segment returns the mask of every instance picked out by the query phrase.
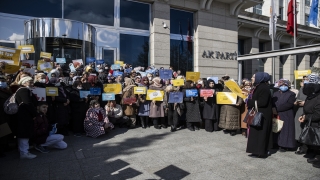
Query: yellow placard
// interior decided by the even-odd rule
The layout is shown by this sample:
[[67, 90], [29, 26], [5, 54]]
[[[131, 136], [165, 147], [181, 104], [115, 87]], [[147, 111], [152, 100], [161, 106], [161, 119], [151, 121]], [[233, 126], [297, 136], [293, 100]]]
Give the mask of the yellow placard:
[[311, 70], [296, 70], [294, 71], [295, 79], [303, 79], [303, 75], [304, 76], [311, 74]]
[[4, 73], [13, 74], [19, 71], [21, 67], [21, 64], [23, 63], [20, 62], [19, 66], [7, 64], [5, 65], [5, 69], [3, 71]]
[[174, 86], [184, 86], [184, 80], [182, 79], [175, 79], [177, 80], [172, 80], [173, 87]]
[[121, 84], [104, 84], [103, 87], [104, 92], [107, 93], [121, 94], [122, 90]]
[[194, 82], [198, 81], [200, 77], [200, 72], [186, 72], [186, 80], [190, 80]]
[[216, 101], [217, 99], [217, 104], [236, 104], [237, 100], [237, 94], [229, 92], [217, 92], [217, 96]]
[[37, 69], [40, 71], [44, 71], [48, 72], [52, 70], [53, 66], [53, 63], [52, 62], [48, 62], [43, 60], [38, 60]]
[[164, 93], [164, 91], [158, 90], [149, 90], [148, 89], [147, 94], [146, 100], [152, 100], [159, 101], [163, 101]]
[[120, 64], [118, 65], [123, 66], [124, 62], [122, 61], [115, 61], [114, 65], [115, 64]]
[[51, 59], [51, 53], [45, 52], [41, 52], [40, 55], [40, 57], [48, 59]]
[[21, 51], [21, 53], [35, 53], [34, 46], [32, 45], [21, 45], [17, 47], [19, 48], [18, 49], [22, 50]]
[[238, 96], [242, 98], [242, 99], [246, 99], [248, 97], [246, 96], [243, 94], [242, 95], [242, 91], [239, 86], [236, 82], [232, 80], [229, 80], [225, 82], [225, 85], [234, 93]]
[[21, 50], [20, 49], [16, 49], [0, 46], [0, 62], [3, 61], [1, 62], [6, 62], [7, 64], [15, 66], [19, 66], [20, 60], [20, 54]]
[[58, 96], [58, 88], [56, 87], [46, 87], [46, 96]]
[[134, 87], [134, 94], [146, 94], [146, 87]]

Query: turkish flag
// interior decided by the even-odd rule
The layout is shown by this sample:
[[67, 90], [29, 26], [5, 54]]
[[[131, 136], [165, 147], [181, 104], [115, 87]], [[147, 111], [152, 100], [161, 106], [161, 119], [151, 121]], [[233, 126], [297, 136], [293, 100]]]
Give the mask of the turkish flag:
[[[293, 2], [295, 2], [295, 4], [296, 4], [295, 0], [290, 0], [289, 4], [288, 5], [288, 9], [287, 14], [288, 18], [287, 23], [287, 27], [286, 29], [287, 33], [292, 34], [290, 35], [294, 36], [294, 18], [296, 18], [295, 14], [297, 13], [295, 12], [294, 11]], [[296, 36], [297, 34], [297, 22], [296, 24]], [[296, 5], [294, 6], [296, 7]]]

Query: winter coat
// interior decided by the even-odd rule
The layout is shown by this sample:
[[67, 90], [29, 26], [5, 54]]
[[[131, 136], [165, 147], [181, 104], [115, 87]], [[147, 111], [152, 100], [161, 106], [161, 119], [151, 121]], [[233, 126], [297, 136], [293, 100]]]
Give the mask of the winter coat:
[[23, 88], [18, 89], [16, 93], [16, 100], [19, 105], [19, 107], [16, 118], [17, 118], [17, 137], [20, 138], [30, 138], [32, 137], [34, 133], [34, 122], [33, 117], [34, 119], [37, 115], [36, 108], [37, 103], [37, 99], [36, 98], [28, 88], [23, 87]]
[[106, 106], [107, 109], [110, 109], [110, 111], [107, 111], [107, 116], [110, 117], [117, 118], [121, 118], [123, 115], [123, 111], [121, 105], [115, 104], [117, 105], [113, 108], [109, 108], [111, 107]]
[[91, 137], [95, 138], [101, 135], [105, 134], [104, 126], [106, 123], [108, 128], [109, 127], [114, 128], [113, 124], [111, 122], [110, 123], [105, 111], [101, 108], [99, 110], [100, 114], [101, 112], [103, 116], [103, 120], [101, 121], [99, 121], [98, 114], [94, 108], [89, 108], [86, 114], [86, 117], [84, 121], [84, 129], [86, 133], [86, 135]]
[[[186, 88], [184, 88], [183, 90], [182, 88], [183, 96], [183, 100], [185, 104], [185, 109], [184, 109], [186, 116], [186, 121], [189, 122], [200, 122], [203, 120], [201, 120], [199, 104], [199, 97], [193, 97], [193, 101], [192, 102], [190, 97], [186, 97]], [[195, 88], [191, 88], [189, 89], [193, 89]]]
[[83, 132], [83, 122], [86, 116], [86, 111], [87, 111], [89, 107], [85, 100], [85, 98], [80, 98], [80, 95], [79, 90], [75, 89], [72, 89], [69, 93], [70, 102], [71, 114], [71, 118], [73, 126], [73, 130], [75, 133], [79, 133]]
[[[55, 122], [59, 124], [60, 125], [64, 125], [69, 124], [69, 120], [70, 106], [68, 105], [65, 106], [65, 104], [69, 98], [68, 92], [62, 87], [58, 87], [58, 96], [55, 96], [54, 99], [53, 104], [55, 116]], [[65, 94], [63, 94], [61, 89], [59, 88], [63, 88]]]
[[[295, 121], [295, 139], [298, 140], [305, 125], [305, 121], [304, 123], [300, 123], [299, 121], [299, 117], [303, 114], [303, 106], [296, 105]], [[297, 96], [297, 100], [305, 101], [305, 100], [307, 96], [303, 94], [303, 87], [301, 87]]]
[[278, 145], [282, 147], [291, 148], [296, 148], [295, 131], [294, 112], [293, 107], [294, 109], [294, 103], [296, 99], [296, 94], [289, 90], [285, 92], [278, 91], [273, 94], [273, 98], [272, 99], [273, 103], [273, 107], [275, 107], [281, 120], [284, 121], [283, 127], [281, 130], [278, 134]]
[[[151, 100], [150, 105], [150, 110], [149, 117], [151, 118], [155, 118], [164, 117], [165, 114], [164, 109], [164, 105], [165, 105], [163, 101], [156, 101], [154, 104]], [[148, 88], [151, 90], [159, 90], [163, 91], [164, 89], [163, 87], [161, 88], [156, 87], [152, 85]]]
[[134, 103], [131, 105], [127, 104], [123, 104], [124, 97], [125, 98], [136, 98], [137, 100], [137, 97], [134, 93], [134, 89], [133, 87], [131, 88], [125, 92], [123, 94], [121, 102], [124, 114], [124, 115], [129, 116], [131, 116], [136, 115], [137, 109], [138, 108], [136, 103]]
[[4, 110], [3, 106], [6, 101], [10, 98], [12, 94], [10, 90], [0, 88], [0, 118], [1, 116], [0, 121], [0, 125], [4, 123], [8, 123], [11, 129], [10, 122], [11, 124], [11, 119], [13, 118], [12, 115], [9, 115], [4, 112]]
[[[242, 98], [238, 97], [237, 98], [237, 104], [239, 104], [239, 106], [233, 105], [223, 105], [221, 106], [220, 115], [219, 127], [223, 129], [231, 130], [235, 130], [240, 129], [240, 108], [243, 102]], [[222, 91], [225, 92], [232, 92], [228, 89], [226, 88]]]
[[35, 134], [33, 138], [32, 137], [32, 141], [38, 145], [45, 143], [47, 138], [49, 135], [49, 129], [48, 131], [49, 126], [48, 121], [46, 117], [47, 116], [42, 113], [38, 113], [38, 114], [35, 121], [34, 122], [34, 132]]
[[216, 90], [213, 96], [214, 97], [209, 97], [208, 96], [207, 101], [202, 100], [203, 108], [203, 114], [202, 112], [203, 119], [212, 120], [219, 120], [220, 113], [219, 110], [219, 106], [220, 105], [216, 104], [216, 94], [217, 94]]

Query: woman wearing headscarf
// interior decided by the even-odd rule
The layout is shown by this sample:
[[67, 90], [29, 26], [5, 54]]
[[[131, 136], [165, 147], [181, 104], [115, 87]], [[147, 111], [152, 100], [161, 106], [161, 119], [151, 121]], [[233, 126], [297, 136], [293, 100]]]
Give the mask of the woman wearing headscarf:
[[90, 107], [87, 112], [86, 115], [86, 117], [84, 121], [84, 129], [86, 133], [86, 135], [91, 137], [95, 138], [102, 135], [107, 131], [114, 128], [114, 126], [109, 120], [104, 109], [100, 107], [100, 103], [99, 102], [95, 100], [91, 100], [90, 103]]
[[207, 82], [207, 84], [206, 89], [210, 89], [214, 91], [214, 93], [213, 97], [203, 97], [204, 102], [202, 103], [204, 104], [203, 109], [203, 118], [205, 121], [205, 130], [208, 132], [218, 131], [219, 129], [218, 125], [219, 123], [219, 117], [220, 113], [219, 111], [219, 107], [216, 103], [216, 95], [217, 93], [215, 87], [215, 83], [213, 80], [209, 79]]
[[[309, 81], [305, 81], [305, 83], [303, 88], [303, 92], [307, 97], [305, 100], [303, 108], [303, 113], [299, 118], [300, 123], [301, 123], [305, 124], [310, 122], [308, 121], [311, 121], [311, 126], [315, 127], [319, 127], [320, 123], [320, 79], [318, 74], [314, 73], [313, 73], [308, 76]], [[312, 163], [314, 168], [320, 168], [320, 147], [318, 146], [308, 146], [308, 149], [312, 150], [314, 154], [315, 155], [307, 160], [308, 163]]]
[[28, 152], [29, 147], [29, 139], [32, 138], [33, 134], [34, 126], [34, 121], [37, 115], [36, 107], [37, 101], [36, 97], [33, 95], [31, 90], [29, 89], [33, 87], [33, 80], [31, 77], [27, 76], [22, 78], [21, 78], [19, 82], [17, 83], [21, 86], [20, 87], [16, 92], [15, 96], [17, 104], [19, 104], [19, 108], [17, 114], [17, 133], [18, 143], [20, 154], [20, 158], [23, 159], [32, 159], [36, 157], [37, 156], [32, 154]]
[[277, 137], [277, 141], [279, 148], [279, 152], [284, 152], [289, 149], [292, 149], [296, 147], [295, 133], [294, 112], [293, 107], [294, 109], [294, 103], [296, 99], [295, 97], [295, 93], [289, 90], [291, 86], [290, 85], [289, 81], [282, 79], [278, 82], [278, 84], [279, 90], [273, 94], [272, 103], [273, 101], [273, 108], [275, 108], [274, 115], [279, 117], [282, 121], [284, 121], [283, 127], [280, 132], [275, 134], [275, 137]]
[[199, 105], [199, 98], [197, 97], [186, 97], [186, 90], [191, 89], [195, 89], [194, 83], [192, 81], [188, 80], [188, 82], [187, 80], [183, 89], [182, 89], [185, 105], [185, 111], [187, 124], [187, 128], [191, 131], [200, 130], [200, 125], [201, 119]]
[[[150, 104], [150, 112], [149, 117], [153, 119], [153, 122], [154, 128], [158, 129], [162, 129], [161, 128], [162, 125], [163, 128], [167, 128], [165, 121], [164, 114], [164, 102], [162, 101], [158, 101], [152, 100]], [[150, 90], [158, 90], [163, 91], [164, 89], [163, 85], [161, 83], [161, 79], [158, 77], [156, 77], [152, 79], [152, 83], [149, 87]], [[160, 121], [159, 123], [159, 119], [160, 117]], [[159, 124], [161, 123], [161, 126]], [[150, 83], [150, 78], [149, 81]]]
[[[150, 105], [150, 101], [148, 100], [146, 100], [146, 94], [139, 94], [138, 96], [139, 108], [138, 115], [140, 118], [142, 128], [144, 128], [149, 127], [149, 121]], [[145, 87], [147, 90], [149, 86], [149, 82], [147, 77], [143, 77], [141, 82], [140, 82], [138, 86], [141, 87]]]
[[69, 91], [70, 101], [72, 129], [75, 137], [80, 137], [84, 130], [83, 124], [85, 123], [83, 122], [85, 118], [87, 109], [89, 108], [87, 104], [88, 102], [88, 98], [81, 98], [80, 96], [80, 92], [82, 89], [82, 83], [79, 81], [75, 81], [72, 86], [72, 88], [70, 92]]
[[[243, 103], [240, 108], [241, 116], [240, 120], [242, 135], [246, 137], [247, 137], [247, 123], [243, 122], [248, 112], [248, 109], [246, 103]], [[244, 80], [242, 86], [243, 87], [240, 87], [242, 91], [249, 94], [252, 88], [252, 83], [248, 80]]]
[[123, 103], [125, 102], [125, 98], [135, 98], [137, 101], [137, 97], [134, 93], [134, 87], [136, 87], [135, 83], [134, 82], [131, 78], [125, 78], [125, 82], [124, 84], [125, 86], [123, 90], [123, 94], [121, 102], [124, 114], [126, 116], [131, 120], [130, 128], [134, 128], [136, 124], [136, 118], [137, 104], [135, 103], [127, 104]]
[[248, 156], [264, 157], [268, 155], [268, 151], [272, 148], [273, 144], [272, 139], [272, 103], [271, 94], [268, 83], [270, 79], [270, 74], [263, 72], [256, 72], [252, 77], [253, 88], [251, 89], [250, 93], [244, 93], [245, 95], [249, 95], [247, 99], [247, 104], [249, 111], [255, 106], [255, 102], [257, 102], [258, 111], [263, 114], [262, 125], [261, 127], [252, 126], [248, 126], [249, 130], [246, 153], [252, 153]]

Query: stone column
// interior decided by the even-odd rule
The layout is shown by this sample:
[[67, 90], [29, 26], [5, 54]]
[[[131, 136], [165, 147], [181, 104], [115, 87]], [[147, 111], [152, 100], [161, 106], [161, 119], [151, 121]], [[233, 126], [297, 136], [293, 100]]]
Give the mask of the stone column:
[[[264, 71], [268, 73], [272, 76], [272, 57], [269, 58], [268, 57], [264, 65]], [[280, 62], [279, 57], [275, 57], [275, 80], [278, 80], [280, 78], [279, 75], [280, 69], [279, 71]], [[265, 44], [265, 51], [271, 51], [272, 49], [272, 42], [270, 41], [266, 43]], [[275, 50], [279, 49], [280, 45], [279, 41], [274, 41], [274, 48]], [[272, 80], [274, 78], [271, 78], [271, 82]]]
[[310, 55], [308, 54], [304, 54], [300, 56], [297, 56], [297, 60], [298, 62], [297, 67], [298, 65], [297, 69], [300, 70], [305, 70], [310, 69]]
[[[166, 2], [156, 1], [152, 4], [152, 14], [150, 32], [150, 65], [154, 65], [158, 68], [160, 67], [164, 67], [167, 69], [170, 65], [170, 30], [170, 6]], [[169, 28], [164, 28], [163, 26], [163, 22], [166, 23], [166, 24]]]
[[[283, 77], [279, 77], [281, 78], [284, 78], [290, 80], [292, 83], [294, 80], [294, 56], [290, 55], [286, 55], [288, 56], [283, 56], [283, 63], [282, 61], [283, 65]], [[288, 48], [293, 47], [293, 44], [289, 44], [289, 45], [282, 47], [284, 48]]]
[[[251, 60], [248, 60], [244, 61], [243, 66], [244, 64], [244, 69], [243, 78], [247, 78], [250, 79], [255, 72], [259, 69], [259, 61], [255, 59]], [[246, 54], [250, 54], [250, 53], [254, 54], [255, 53], [259, 53], [259, 38], [255, 37], [253, 37], [246, 40], [245, 39], [244, 46], [244, 53]]]

